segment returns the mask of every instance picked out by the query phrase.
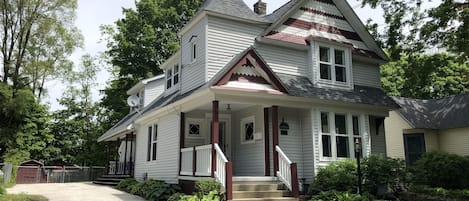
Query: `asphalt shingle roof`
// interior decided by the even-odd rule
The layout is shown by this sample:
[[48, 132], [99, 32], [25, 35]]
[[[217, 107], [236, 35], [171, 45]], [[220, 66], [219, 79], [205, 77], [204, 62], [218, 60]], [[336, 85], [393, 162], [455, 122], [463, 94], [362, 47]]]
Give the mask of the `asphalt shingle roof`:
[[253, 11], [241, 0], [205, 0], [202, 4], [198, 11], [199, 13], [203, 10], [209, 11], [221, 14], [239, 18], [263, 23], [269, 23], [270, 21], [263, 16], [257, 14]]
[[457, 95], [439, 99], [423, 100], [398, 97], [393, 97], [394, 101], [401, 106], [400, 113], [414, 128], [437, 129], [445, 129], [456, 128], [469, 127], [469, 93]]

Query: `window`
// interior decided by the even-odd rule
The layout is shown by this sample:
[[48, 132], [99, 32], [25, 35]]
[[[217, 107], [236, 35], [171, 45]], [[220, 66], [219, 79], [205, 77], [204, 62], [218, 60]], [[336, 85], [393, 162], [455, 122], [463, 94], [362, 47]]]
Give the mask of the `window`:
[[173, 67], [166, 70], [166, 89], [169, 89], [175, 86], [179, 83], [179, 73], [180, 69], [179, 68], [179, 64], [175, 64]]
[[153, 127], [153, 131], [152, 148], [152, 160], [156, 160], [157, 152], [157, 148], [158, 132], [158, 127], [156, 123]]
[[241, 143], [247, 143], [254, 142], [255, 136], [255, 126], [254, 117], [252, 116], [250, 117], [248, 117], [241, 120]]
[[147, 161], [150, 161], [151, 157], [151, 153], [152, 139], [152, 128], [150, 125], [148, 128], [148, 137], [147, 152]]
[[320, 80], [324, 80], [329, 81], [335, 83], [346, 83], [348, 80], [347, 76], [348, 72], [347, 67], [349, 62], [347, 62], [346, 51], [343, 49], [330, 47], [321, 45], [319, 48], [319, 76]]
[[173, 73], [172, 69], [167, 69], [166, 72], [166, 89], [170, 89], [172, 87], [172, 83]]
[[186, 136], [189, 138], [203, 138], [203, 130], [204, 120], [202, 119], [193, 119], [189, 118], [187, 119], [186, 128]]
[[357, 115], [353, 115], [344, 113], [324, 112], [320, 112], [321, 126], [321, 147], [322, 157], [334, 159], [335, 158], [347, 158], [354, 157], [354, 143], [357, 138], [361, 142], [362, 135], [362, 131], [360, 127], [360, 117]]
[[194, 40], [191, 44], [191, 62], [195, 62], [197, 58], [197, 44]]

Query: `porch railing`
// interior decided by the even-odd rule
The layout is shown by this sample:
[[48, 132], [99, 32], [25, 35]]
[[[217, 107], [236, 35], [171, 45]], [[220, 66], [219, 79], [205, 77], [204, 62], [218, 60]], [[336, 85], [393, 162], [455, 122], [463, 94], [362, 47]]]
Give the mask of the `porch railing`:
[[297, 164], [292, 162], [286, 155], [278, 145], [276, 146], [276, 150], [278, 153], [278, 157], [279, 169], [277, 173], [279, 180], [283, 182], [289, 189], [292, 193], [293, 197], [299, 197], [299, 186], [297, 174]]
[[216, 156], [216, 171], [214, 172], [215, 180], [221, 183], [222, 187], [224, 187], [226, 192], [227, 200], [231, 200], [232, 198], [232, 162], [228, 160], [221, 149], [217, 143], [214, 144], [214, 145]]
[[134, 166], [133, 162], [128, 162], [126, 163], [117, 161], [109, 161], [109, 169], [108, 174], [113, 175], [130, 175], [133, 170]]
[[181, 149], [181, 168], [180, 175], [191, 176], [211, 176], [211, 159], [212, 155], [211, 150], [211, 144], [207, 145], [199, 146], [194, 147]]

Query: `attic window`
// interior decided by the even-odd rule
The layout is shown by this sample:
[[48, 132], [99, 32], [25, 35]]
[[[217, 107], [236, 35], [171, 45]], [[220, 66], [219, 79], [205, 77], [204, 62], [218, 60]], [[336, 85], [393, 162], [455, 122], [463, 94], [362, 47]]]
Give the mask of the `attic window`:
[[167, 69], [166, 72], [166, 89], [170, 89], [172, 86], [172, 79], [173, 73], [172, 69]]
[[336, 85], [345, 85], [349, 83], [351, 74], [350, 67], [351, 61], [349, 61], [351, 57], [349, 54], [350, 50], [342, 47], [338, 47], [320, 44], [317, 48], [318, 63], [318, 67], [319, 81], [325, 83]]
[[175, 64], [173, 67], [166, 70], [166, 89], [169, 89], [175, 86], [179, 83], [179, 74], [180, 70], [179, 68], [179, 64]]

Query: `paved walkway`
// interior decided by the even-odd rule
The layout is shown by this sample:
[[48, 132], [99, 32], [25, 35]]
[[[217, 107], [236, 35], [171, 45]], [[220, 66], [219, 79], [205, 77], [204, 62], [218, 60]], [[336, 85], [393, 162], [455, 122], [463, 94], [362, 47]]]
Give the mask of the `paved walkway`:
[[49, 201], [144, 201], [144, 199], [107, 186], [98, 185], [87, 182], [85, 183], [68, 183], [46, 184], [18, 184], [11, 188], [8, 188], [7, 191], [10, 194], [35, 194], [42, 195], [49, 199]]

